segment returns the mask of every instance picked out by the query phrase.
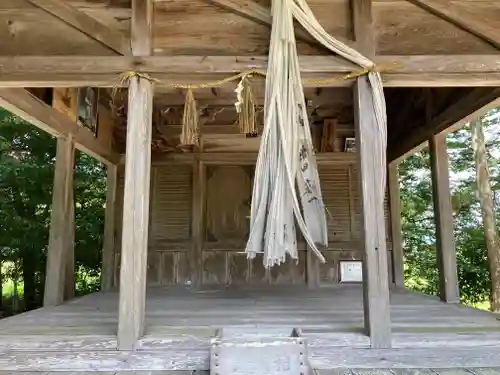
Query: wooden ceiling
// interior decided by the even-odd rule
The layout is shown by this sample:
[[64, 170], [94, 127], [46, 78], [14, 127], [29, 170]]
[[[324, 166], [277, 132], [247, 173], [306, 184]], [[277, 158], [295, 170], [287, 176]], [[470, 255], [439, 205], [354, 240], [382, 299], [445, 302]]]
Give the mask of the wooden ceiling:
[[[130, 37], [131, 0], [0, 0], [0, 56], [115, 56], [126, 52]], [[373, 15], [378, 55], [494, 55], [499, 53], [500, 37], [495, 37], [500, 27], [500, 1], [493, 0], [373, 0]], [[258, 56], [267, 54], [270, 34], [270, 0], [156, 0], [153, 30], [153, 50], [155, 56], [189, 55], [196, 56]], [[389, 121], [389, 141], [399, 145], [410, 129], [417, 129], [426, 123], [425, 113], [426, 89], [386, 89]], [[312, 123], [322, 123], [325, 119], [334, 118], [340, 123], [352, 123], [352, 93], [350, 87], [313, 88], [305, 91]], [[196, 90], [195, 94], [206, 129], [211, 125], [223, 125], [228, 138], [235, 136], [233, 124], [236, 119], [234, 85], [220, 88]], [[307, 0], [320, 22], [329, 33], [353, 45], [350, 0]], [[181, 89], [157, 88], [155, 96], [155, 123], [159, 126], [174, 126], [164, 131], [170, 134], [180, 121], [185, 92]], [[445, 102], [443, 110], [466, 97], [475, 89], [434, 89], [432, 99]], [[313, 41], [297, 26], [298, 51], [302, 55], [322, 55], [330, 53]], [[104, 89], [102, 99], [106, 106], [127, 107], [123, 89], [114, 95], [111, 89]], [[117, 120], [117, 144], [123, 149], [123, 117]], [[255, 84], [258, 105], [263, 105], [263, 85]], [[465, 26], [470, 19], [475, 20], [473, 30]], [[162, 142], [163, 135], [156, 132], [156, 142]], [[491, 89], [485, 89], [480, 93], [489, 97]], [[223, 128], [213, 130], [214, 140]], [[246, 140], [253, 148], [256, 141]], [[430, 10], [426, 3], [438, 8]], [[448, 17], [452, 7], [453, 17]]]
[[[222, 8], [212, 3], [232, 3], [226, 0], [157, 0], [155, 4], [154, 33], [154, 54], [159, 55], [259, 55], [267, 53], [269, 41], [269, 27], [240, 14]], [[496, 52], [493, 46], [468, 32], [405, 0], [373, 0], [374, 25], [377, 31], [377, 53], [398, 55], [417, 54], [476, 54]], [[0, 5], [0, 55], [100, 55], [113, 54], [113, 51], [76, 30], [34, 4], [48, 2], [39, 0], [1, 0]], [[126, 36], [130, 35], [130, 0], [67, 0], [69, 4], [111, 28], [120, 31]], [[310, 5], [320, 22], [328, 32], [337, 37], [353, 41], [349, 0], [308, 0]], [[486, 23], [494, 30], [500, 29], [500, 2], [493, 0], [434, 0], [433, 3], [445, 4]], [[301, 41], [298, 48], [301, 54], [328, 53], [320, 47]], [[264, 9], [269, 9], [269, 0], [252, 0]]]

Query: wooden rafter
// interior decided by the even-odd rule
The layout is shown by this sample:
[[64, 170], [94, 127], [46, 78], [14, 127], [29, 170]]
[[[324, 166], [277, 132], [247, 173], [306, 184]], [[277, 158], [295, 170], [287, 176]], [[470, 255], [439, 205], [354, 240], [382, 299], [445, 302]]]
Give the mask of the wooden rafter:
[[72, 6], [65, 1], [59, 0], [27, 0], [32, 4], [40, 8], [101, 43], [118, 53], [124, 55], [130, 55], [130, 50], [129, 43], [121, 32], [113, 29], [103, 24], [92, 17]]
[[500, 97], [500, 88], [476, 88], [469, 93], [458, 100], [441, 113], [436, 115], [424, 125], [416, 128], [410, 134], [403, 132], [400, 138], [391, 143], [395, 146], [388, 150], [388, 161], [395, 160], [429, 139], [435, 134], [442, 132], [458, 123], [464, 124], [464, 119], [468, 119], [471, 113], [481, 109], [490, 108], [489, 104], [493, 102], [498, 103], [497, 99]]
[[93, 156], [99, 160], [107, 164], [118, 164], [120, 160], [120, 156], [104, 145], [94, 136], [90, 130], [79, 125], [64, 114], [53, 108], [34, 96], [25, 89], [0, 88], [0, 106], [6, 109], [45, 131], [55, 136], [62, 137], [72, 137], [77, 147], [83, 151]]
[[455, 6], [450, 4], [449, 0], [406, 0], [411, 3], [429, 12], [482, 39], [500, 49], [500, 35], [497, 28], [494, 27], [484, 20], [479, 19], [464, 9], [459, 9]]
[[[113, 56], [101, 57], [79, 56], [19, 56], [17, 57], [0, 57], [0, 85], [4, 87], [78, 87], [85, 86], [114, 87], [120, 84], [120, 73], [132, 70], [148, 74], [153, 78], [160, 80], [155, 86], [167, 86], [172, 83], [197, 83], [226, 77], [232, 74], [251, 69], [257, 69], [263, 71], [267, 70], [267, 56], [168, 56], [134, 57]], [[378, 56], [373, 59], [378, 65], [385, 66], [397, 61], [401, 66], [382, 72], [385, 87], [461, 87], [500, 86], [500, 60], [497, 55], [461, 55], [460, 57], [444, 55], [425, 55], [421, 56]], [[339, 78], [328, 82], [306, 81], [305, 86], [313, 87], [328, 86], [349, 86], [353, 82], [341, 80], [342, 75], [359, 69], [343, 59], [332, 56], [301, 56], [299, 60], [303, 79], [308, 80], [313, 79], [317, 80]]]
[[[270, 13], [270, 9], [259, 4], [252, 0], [203, 0], [206, 2], [217, 6], [221, 8], [232, 12], [250, 20], [266, 26], [272, 26], [272, 18]], [[296, 32], [296, 38], [313, 46], [324, 48], [310, 35], [304, 29], [298, 29]], [[349, 41], [336, 37], [344, 43], [354, 48], [355, 42]]]

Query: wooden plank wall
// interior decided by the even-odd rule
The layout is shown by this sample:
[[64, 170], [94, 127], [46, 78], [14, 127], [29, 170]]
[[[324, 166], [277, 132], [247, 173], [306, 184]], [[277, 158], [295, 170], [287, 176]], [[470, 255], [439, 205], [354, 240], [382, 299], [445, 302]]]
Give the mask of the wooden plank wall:
[[[299, 264], [289, 260], [283, 265], [266, 271], [262, 264], [262, 257], [249, 261], [243, 252], [249, 228], [248, 220], [253, 182], [254, 167], [247, 165], [211, 165], [207, 167], [206, 200], [205, 204], [206, 220], [205, 241], [202, 254], [202, 281], [204, 285], [243, 284], [302, 284], [306, 282], [306, 246], [300, 242]], [[192, 164], [172, 164], [152, 166], [151, 207], [148, 266], [148, 284], [156, 285], [189, 284], [191, 279], [189, 268], [189, 254], [191, 250], [192, 184]], [[357, 186], [358, 176], [355, 164], [324, 164], [319, 166], [322, 190], [325, 204], [331, 217], [328, 222], [330, 243], [328, 249], [323, 251], [328, 263], [320, 265], [320, 284], [339, 283], [339, 262], [343, 260], [361, 260], [360, 242], [361, 238], [361, 212]], [[123, 176], [120, 176], [118, 188], [118, 200], [123, 187]], [[386, 221], [389, 229], [388, 203], [386, 199]], [[389, 230], [387, 230], [389, 252], [391, 247]], [[119, 269], [119, 253], [115, 264]], [[117, 206], [117, 215], [122, 212]], [[121, 233], [118, 227], [117, 236]]]
[[152, 186], [149, 246], [148, 271], [148, 284], [185, 284], [190, 280], [189, 269], [189, 258], [191, 231], [192, 193], [192, 165], [168, 165], [166, 166], [153, 166], [152, 171]]

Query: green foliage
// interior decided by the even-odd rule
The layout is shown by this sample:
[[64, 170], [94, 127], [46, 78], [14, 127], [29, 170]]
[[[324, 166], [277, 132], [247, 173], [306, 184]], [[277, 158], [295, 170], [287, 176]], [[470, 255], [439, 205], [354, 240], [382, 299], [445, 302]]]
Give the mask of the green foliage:
[[408, 282], [408, 286], [426, 293], [437, 294], [439, 284], [435, 250], [435, 228], [432, 207], [432, 191], [429, 164], [429, 155], [426, 151], [422, 151], [405, 160], [400, 166], [399, 170], [400, 176], [402, 223], [402, 227], [404, 235], [405, 266], [405, 277]]
[[[49, 228], [56, 143], [55, 139], [0, 108], [0, 258], [3, 263], [4, 292], [13, 291], [15, 280], [18, 293], [24, 294], [24, 306], [28, 309], [39, 306], [42, 299]], [[470, 128], [466, 127], [448, 137], [448, 142], [452, 181], [452, 201], [454, 216], [459, 281], [463, 301], [478, 306], [488, 300], [490, 287], [485, 245], [479, 205], [475, 192], [475, 170], [471, 145]], [[405, 160], [399, 167], [400, 179], [405, 258], [405, 275], [408, 286], [426, 293], [437, 294], [439, 282], [436, 258], [434, 219], [432, 205], [432, 193], [428, 150], [424, 150]], [[99, 284], [106, 184], [104, 167], [86, 154], [77, 152], [74, 181], [75, 197], [75, 240], [76, 284], [77, 294], [84, 294], [98, 290]], [[483, 121], [486, 132], [490, 157], [491, 182], [494, 191], [500, 187], [500, 130], [499, 123], [500, 109], [492, 112]]]
[[[489, 272], [479, 202], [476, 195], [475, 168], [471, 142], [471, 127], [467, 126], [462, 129], [447, 136], [447, 142], [450, 164], [451, 184], [459, 283], [462, 301], [475, 306], [488, 300], [490, 293]], [[402, 223], [404, 236], [405, 266], [406, 283], [409, 287], [431, 294], [437, 294], [439, 289], [439, 281], [436, 258], [434, 217], [433, 212], [429, 157], [428, 150], [424, 150], [410, 157], [399, 166], [402, 207]], [[499, 118], [500, 110], [496, 109], [483, 119], [483, 125], [488, 136], [489, 164], [493, 191], [500, 186], [500, 168], [499, 159], [500, 155]]]
[[104, 227], [104, 217], [106, 193], [106, 185], [105, 170], [103, 166], [94, 159], [83, 153], [78, 153], [76, 163], [74, 180], [75, 184], [75, 259], [77, 272], [76, 277], [77, 286], [76, 290], [77, 294], [83, 294], [98, 290], [100, 281], [101, 252], [102, 246]]
[[[24, 305], [27, 310], [40, 306], [42, 299], [50, 221], [56, 141], [53, 137], [0, 108], [0, 254], [2, 262], [7, 262], [12, 266], [4, 268], [3, 278], [21, 282], [20, 292], [24, 291]], [[74, 181], [75, 201], [75, 258], [77, 273], [77, 294], [98, 290], [99, 281], [106, 183], [104, 167], [86, 154], [77, 152]]]

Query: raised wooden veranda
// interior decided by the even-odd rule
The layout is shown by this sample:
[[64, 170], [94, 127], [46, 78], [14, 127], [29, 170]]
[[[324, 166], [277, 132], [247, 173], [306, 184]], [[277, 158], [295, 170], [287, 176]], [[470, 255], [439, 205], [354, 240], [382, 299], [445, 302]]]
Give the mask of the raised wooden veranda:
[[357, 285], [336, 285], [311, 291], [306, 287], [272, 287], [206, 288], [202, 290], [191, 290], [185, 287], [149, 287], [147, 294], [145, 332], [137, 342], [134, 351], [118, 351], [117, 339], [119, 297], [117, 292], [97, 293], [73, 300], [56, 307], [47, 307], [0, 321], [0, 348], [3, 352], [0, 358], [0, 369], [12, 371], [113, 371], [150, 370], [205, 371], [209, 369], [210, 340], [220, 327], [282, 327], [299, 328], [307, 340], [311, 366], [321, 374], [331, 374], [330, 369], [339, 367], [380, 369], [393, 368], [428, 368], [437, 369], [459, 367], [470, 368], [499, 366], [498, 351], [500, 347], [500, 322], [490, 313], [454, 304], [445, 304], [434, 298], [410, 291], [394, 290], [391, 297], [391, 323], [393, 349], [370, 349], [370, 339], [364, 333], [362, 288]]
[[[239, 253], [244, 245], [248, 200], [259, 139], [236, 134], [233, 84], [195, 90], [202, 119], [201, 146], [192, 150], [178, 150], [184, 91], [171, 85], [209, 82], [251, 69], [266, 70], [270, 23], [269, 0], [0, 0], [0, 105], [56, 136], [58, 141], [44, 308], [0, 321], [0, 371], [175, 371], [208, 370], [208, 341], [218, 327], [264, 325], [300, 328], [309, 341], [311, 366], [321, 372], [338, 368], [435, 368], [466, 367], [481, 373], [480, 368], [500, 366], [500, 323], [495, 315], [459, 306], [445, 133], [500, 103], [500, 4], [493, 0], [308, 0], [321, 23], [329, 32], [370, 57], [383, 72], [388, 111], [388, 205], [374, 213], [362, 209], [371, 198], [370, 183], [376, 179], [363, 146], [364, 128], [369, 125], [371, 109], [365, 105], [365, 89], [361, 82], [341, 78], [358, 68], [327, 52], [297, 26], [298, 49], [320, 169], [325, 201], [336, 221], [330, 224], [330, 243], [325, 252], [328, 263], [320, 266], [303, 245], [299, 262], [268, 271]], [[404, 290], [397, 162], [426, 142], [430, 145], [442, 301]], [[108, 190], [101, 293], [74, 300], [73, 219], [72, 179], [75, 148], [85, 151], [108, 165]], [[78, 88], [99, 88], [99, 121], [94, 132], [78, 123]], [[344, 260], [363, 260], [363, 287], [339, 283], [339, 263]], [[387, 246], [370, 247], [376, 231], [386, 230]], [[358, 141], [357, 153], [344, 152], [343, 141], [355, 136]], [[253, 80], [259, 104], [263, 101], [263, 80]], [[127, 80], [122, 80], [123, 73], [137, 73]]]

